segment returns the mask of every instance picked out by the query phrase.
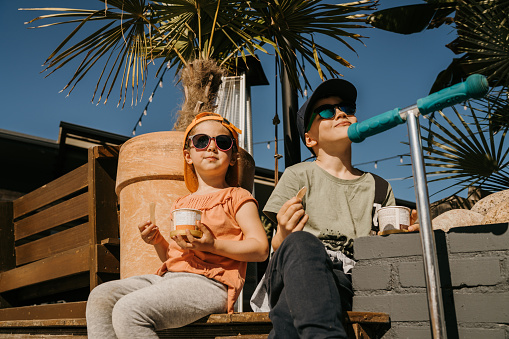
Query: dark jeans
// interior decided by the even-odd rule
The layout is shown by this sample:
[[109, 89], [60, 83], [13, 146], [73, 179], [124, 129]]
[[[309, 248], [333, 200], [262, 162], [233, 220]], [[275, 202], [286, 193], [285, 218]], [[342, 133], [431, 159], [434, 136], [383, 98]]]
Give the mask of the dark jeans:
[[271, 309], [269, 315], [274, 327], [268, 338], [311, 338], [315, 339], [324, 338], [348, 338], [341, 322], [343, 311], [350, 310], [353, 294], [351, 282], [347, 275], [342, 271], [342, 263], [333, 263], [329, 257], [322, 243], [313, 234], [303, 231], [290, 234], [274, 254], [268, 265], [266, 273], [269, 302]]

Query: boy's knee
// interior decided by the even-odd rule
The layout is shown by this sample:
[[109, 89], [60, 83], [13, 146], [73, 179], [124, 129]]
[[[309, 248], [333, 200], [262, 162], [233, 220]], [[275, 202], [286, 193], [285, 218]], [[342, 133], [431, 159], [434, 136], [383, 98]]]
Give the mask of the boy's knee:
[[294, 250], [300, 253], [311, 251], [324, 251], [324, 247], [320, 240], [317, 237], [310, 233], [305, 231], [297, 231], [299, 232], [294, 232], [287, 236], [279, 248], [286, 251], [290, 251]]
[[290, 245], [295, 244], [305, 244], [311, 246], [319, 246], [323, 247], [322, 243], [320, 241], [317, 237], [310, 233], [305, 231], [297, 231], [299, 232], [294, 232], [287, 236], [285, 240], [286, 243]]

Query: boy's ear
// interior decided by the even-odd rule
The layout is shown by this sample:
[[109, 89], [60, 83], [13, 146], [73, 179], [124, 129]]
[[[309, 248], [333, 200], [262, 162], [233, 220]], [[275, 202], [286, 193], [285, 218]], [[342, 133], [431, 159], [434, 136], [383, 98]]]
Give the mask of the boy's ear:
[[191, 159], [189, 150], [185, 149], [184, 150], [184, 156], [186, 163], [191, 164], [193, 164], [192, 159]]
[[307, 131], [305, 134], [305, 143], [308, 148], [311, 148], [317, 145], [317, 140], [311, 136]]

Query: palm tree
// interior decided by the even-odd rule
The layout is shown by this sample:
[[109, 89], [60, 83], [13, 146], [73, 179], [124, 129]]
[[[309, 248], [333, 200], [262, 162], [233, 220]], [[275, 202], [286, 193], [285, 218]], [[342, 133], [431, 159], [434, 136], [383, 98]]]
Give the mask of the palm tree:
[[[338, 5], [323, 4], [320, 0], [267, 0], [245, 1], [209, 0], [164, 0], [160, 1], [138, 0], [100, 0], [103, 4], [100, 9], [94, 10], [55, 8], [38, 8], [29, 10], [48, 10], [50, 14], [35, 18], [31, 22], [44, 19], [53, 22], [38, 27], [77, 23], [77, 25], [48, 58], [45, 65], [50, 74], [74, 60], [81, 62], [64, 89], [71, 93], [75, 86], [95, 67], [99, 67], [99, 61], [104, 62], [92, 99], [107, 102], [114, 87], [121, 87], [118, 104], [124, 106], [130, 89], [133, 105], [141, 98], [147, 80], [149, 64], [157, 59], [162, 60], [157, 73], [166, 65], [173, 68], [182, 81], [186, 98], [176, 128], [181, 129], [199, 110], [210, 110], [223, 74], [235, 72], [237, 63], [246, 60], [246, 55], [255, 56], [255, 51], [267, 53], [266, 46], [271, 47], [280, 59], [280, 68], [288, 71], [290, 81], [295, 88], [300, 90], [299, 73], [307, 80], [302, 64], [298, 62], [297, 54], [316, 69], [322, 77], [341, 75], [334, 69], [334, 64], [352, 67], [350, 63], [336, 53], [315, 42], [315, 35], [325, 35], [354, 51], [345, 38], [361, 41], [363, 36], [346, 30], [366, 27], [367, 12], [375, 8], [373, 0], [364, 0]], [[99, 22], [99, 28], [78, 42], [68, 47], [72, 39], [86, 26], [91, 26], [93, 22]]]
[[[458, 189], [454, 195], [468, 186], [479, 186], [490, 192], [509, 188], [509, 175], [507, 171], [507, 146], [503, 146], [509, 126], [509, 106], [507, 100], [509, 81], [509, 0], [428, 0], [420, 4], [397, 7], [375, 12], [369, 17], [369, 21], [374, 27], [402, 34], [411, 34], [438, 27], [444, 24], [450, 24], [456, 29], [457, 37], [446, 46], [459, 56], [453, 59], [447, 69], [439, 73], [430, 91], [432, 93], [461, 81], [471, 74], [477, 73], [485, 75], [493, 89], [487, 98], [469, 103], [470, 112], [468, 116], [452, 108], [461, 124], [458, 126], [441, 112], [444, 122], [432, 114], [429, 119], [430, 125], [422, 128], [427, 144], [423, 149], [428, 153], [425, 157], [428, 168], [440, 168], [427, 173], [431, 176], [436, 176], [430, 182], [452, 179], [454, 183], [438, 192], [454, 187]], [[476, 127], [471, 130], [470, 125]]]

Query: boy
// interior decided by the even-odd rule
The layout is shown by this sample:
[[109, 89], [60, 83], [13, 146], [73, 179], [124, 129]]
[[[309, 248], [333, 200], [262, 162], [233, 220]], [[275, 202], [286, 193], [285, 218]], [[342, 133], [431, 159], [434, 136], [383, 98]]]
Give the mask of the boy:
[[[346, 80], [332, 79], [321, 83], [297, 113], [297, 127], [302, 140], [316, 157], [316, 161], [300, 163], [287, 168], [264, 208], [264, 213], [277, 224], [277, 230], [272, 242], [274, 253], [270, 261], [264, 278], [253, 295], [252, 306], [255, 311], [267, 311], [263, 304], [268, 302], [273, 329], [268, 338], [348, 338], [341, 322], [342, 311], [350, 310], [353, 293], [349, 273], [354, 264], [353, 257], [353, 239], [362, 236], [369, 236], [372, 226], [372, 211], [375, 198], [375, 176], [354, 168], [351, 163], [351, 143], [347, 134], [348, 127], [358, 121], [355, 115], [357, 92], [355, 86]], [[395, 199], [390, 185], [386, 183], [382, 206], [395, 205]], [[308, 188], [303, 198], [295, 197], [302, 187]], [[264, 294], [266, 289], [268, 300]]]

